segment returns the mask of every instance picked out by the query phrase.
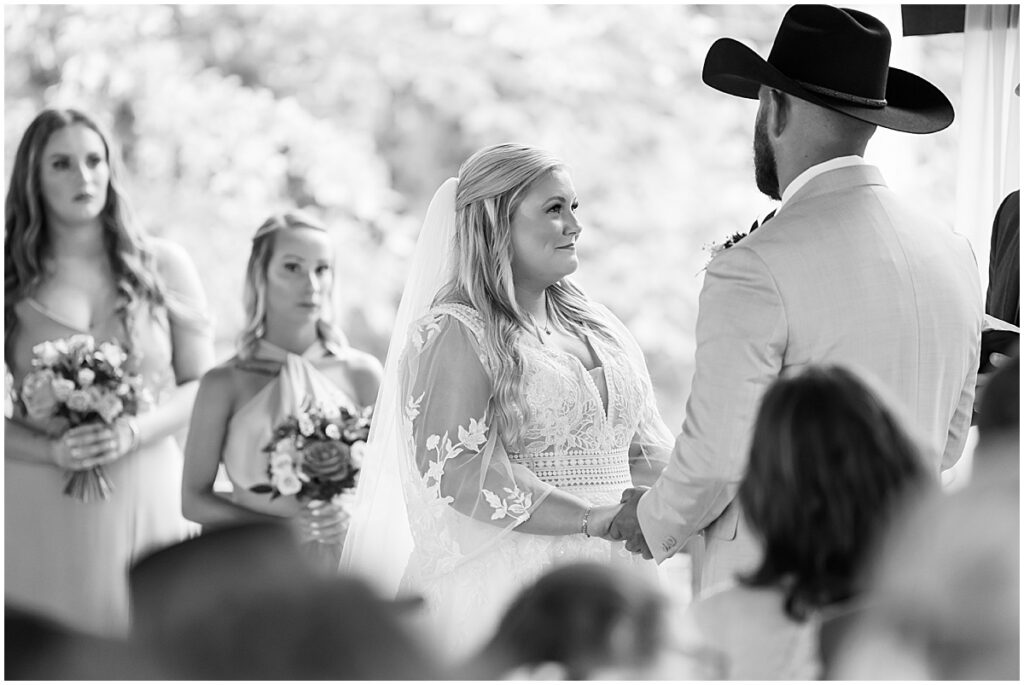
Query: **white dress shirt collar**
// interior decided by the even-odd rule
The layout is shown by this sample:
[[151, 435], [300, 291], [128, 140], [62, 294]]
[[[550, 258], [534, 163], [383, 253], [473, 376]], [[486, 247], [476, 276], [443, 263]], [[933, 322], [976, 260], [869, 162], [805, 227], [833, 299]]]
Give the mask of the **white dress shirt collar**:
[[797, 191], [814, 178], [826, 172], [846, 167], [865, 164], [864, 159], [858, 155], [850, 155], [833, 158], [810, 167], [797, 176], [784, 190], [782, 194], [780, 209], [795, 195]]

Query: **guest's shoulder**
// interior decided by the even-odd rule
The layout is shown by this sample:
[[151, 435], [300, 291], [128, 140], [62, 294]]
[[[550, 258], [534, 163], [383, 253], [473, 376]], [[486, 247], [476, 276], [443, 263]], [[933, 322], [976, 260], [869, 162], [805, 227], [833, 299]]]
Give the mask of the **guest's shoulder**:
[[383, 375], [383, 366], [377, 357], [368, 352], [352, 347], [347, 347], [337, 357], [337, 361], [344, 366], [349, 374], [359, 378], [379, 380]]
[[201, 378], [200, 385], [203, 390], [208, 393], [212, 392], [221, 393], [233, 392], [240, 374], [245, 372], [240, 366], [241, 360], [235, 355], [208, 370]]
[[193, 295], [202, 294], [198, 272], [192, 259], [184, 247], [177, 243], [163, 238], [151, 237], [147, 239], [147, 245], [153, 256], [155, 270], [171, 290], [184, 294]]
[[738, 620], [754, 622], [757, 618], [778, 617], [784, 615], [784, 600], [781, 593], [775, 588], [753, 587], [737, 583], [724, 587], [695, 602], [691, 607], [698, 621], [703, 624], [733, 624]]
[[171, 240], [159, 237], [147, 237], [146, 245], [153, 256], [156, 268], [162, 272], [176, 273], [184, 269], [194, 269], [194, 265], [190, 256], [183, 246]]

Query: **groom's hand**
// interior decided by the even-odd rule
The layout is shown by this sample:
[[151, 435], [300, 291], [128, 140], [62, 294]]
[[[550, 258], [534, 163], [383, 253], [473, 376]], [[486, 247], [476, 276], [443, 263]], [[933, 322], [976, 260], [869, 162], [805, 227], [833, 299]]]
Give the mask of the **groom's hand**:
[[637, 504], [640, 497], [649, 488], [645, 487], [632, 487], [623, 491], [620, 500], [622, 506], [612, 522], [609, 531], [609, 536], [616, 540], [628, 540], [640, 530], [637, 514]]
[[646, 559], [653, 558], [640, 527], [637, 515], [637, 505], [640, 498], [649, 488], [643, 487], [627, 488], [622, 494], [621, 500], [622, 506], [609, 528], [609, 537], [616, 540], [625, 540], [625, 546], [628, 551], [642, 555]]

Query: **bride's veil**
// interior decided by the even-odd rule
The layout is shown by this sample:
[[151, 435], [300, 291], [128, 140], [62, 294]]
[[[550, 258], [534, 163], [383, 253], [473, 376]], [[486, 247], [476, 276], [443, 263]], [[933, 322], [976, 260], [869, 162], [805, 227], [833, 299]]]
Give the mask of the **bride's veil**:
[[401, 481], [401, 458], [407, 437], [402, 429], [403, 399], [400, 395], [400, 368], [410, 325], [426, 314], [435, 296], [450, 277], [449, 257], [455, 228], [455, 204], [458, 179], [453, 177], [441, 185], [430, 202], [416, 246], [394, 325], [359, 482], [356, 490], [349, 529], [340, 565], [340, 571], [361, 575], [375, 586], [380, 593], [389, 598], [395, 596], [412, 549], [412, 541]]

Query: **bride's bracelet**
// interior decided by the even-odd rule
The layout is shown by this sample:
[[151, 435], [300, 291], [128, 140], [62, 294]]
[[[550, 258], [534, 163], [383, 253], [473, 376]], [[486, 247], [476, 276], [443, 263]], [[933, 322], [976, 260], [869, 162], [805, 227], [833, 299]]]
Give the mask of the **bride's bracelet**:
[[135, 451], [138, 447], [140, 443], [139, 429], [138, 428], [137, 421], [133, 418], [127, 418], [125, 422], [130, 433], [130, 443], [127, 452], [130, 453]]
[[589, 518], [593, 508], [592, 506], [588, 506], [584, 513], [582, 521], [581, 529], [581, 533], [587, 537], [590, 537], [588, 530], [588, 524]]

